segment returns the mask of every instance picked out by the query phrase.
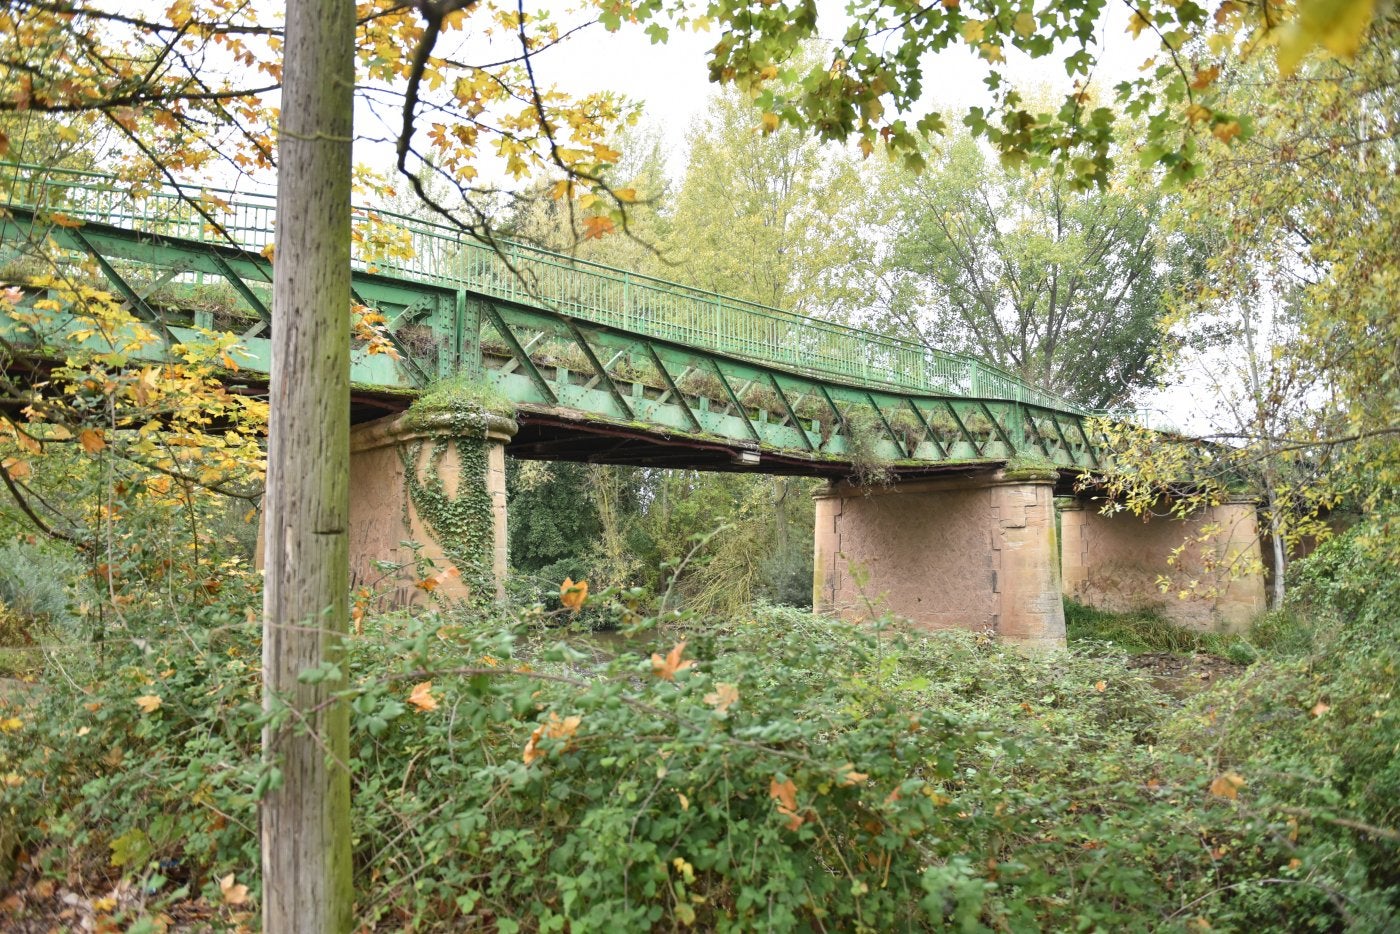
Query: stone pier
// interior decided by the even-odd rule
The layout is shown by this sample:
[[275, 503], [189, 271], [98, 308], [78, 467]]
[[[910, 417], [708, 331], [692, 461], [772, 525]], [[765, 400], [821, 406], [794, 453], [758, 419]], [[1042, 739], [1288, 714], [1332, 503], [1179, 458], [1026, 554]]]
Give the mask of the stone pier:
[[1009, 642], [1036, 647], [1063, 647], [1065, 635], [1054, 505], [1055, 469], [1038, 468], [988, 471], [953, 478], [904, 482], [885, 487], [859, 487], [841, 482], [816, 495], [814, 607], [850, 619], [868, 618], [888, 612], [928, 629], [957, 628], [992, 632]]
[[[1243, 497], [1214, 506], [1185, 519], [1154, 517], [1145, 520], [1126, 511], [1103, 516], [1100, 501], [1063, 500], [1059, 503], [1063, 546], [1062, 576], [1065, 595], [1082, 604], [1117, 613], [1153, 608], [1181, 626], [1204, 631], [1240, 631], [1267, 608], [1255, 501]], [[1158, 581], [1168, 582], [1164, 593]]]
[[[379, 595], [378, 608], [422, 602], [427, 592], [419, 583], [429, 578], [437, 582], [433, 589], [441, 598], [478, 602], [503, 597], [507, 566], [507, 532], [504, 446], [516, 432], [516, 423], [508, 417], [477, 410], [446, 409], [406, 412], [352, 428], [350, 474], [350, 554], [352, 587], [367, 587]], [[399, 570], [382, 570], [379, 562], [399, 566]], [[417, 555], [404, 541], [418, 544]]]

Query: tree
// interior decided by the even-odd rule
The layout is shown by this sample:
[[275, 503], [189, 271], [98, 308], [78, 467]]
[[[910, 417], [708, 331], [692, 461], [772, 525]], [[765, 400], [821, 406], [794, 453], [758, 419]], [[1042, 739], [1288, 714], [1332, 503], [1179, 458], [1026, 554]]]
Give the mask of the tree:
[[840, 294], [839, 272], [859, 249], [856, 230], [846, 221], [862, 193], [856, 168], [847, 154], [790, 128], [764, 134], [749, 101], [733, 89], [713, 95], [707, 112], [692, 129], [686, 170], [676, 198], [669, 234], [663, 246], [663, 256], [673, 264], [666, 276], [756, 303], [821, 317], [831, 316]]
[[888, 257], [878, 257], [870, 278], [884, 287], [878, 321], [896, 333], [910, 334], [939, 349], [961, 351], [998, 364], [1030, 382], [1096, 409], [1127, 403], [1136, 391], [1153, 384], [1163, 337], [1158, 324], [1167, 290], [1192, 273], [1192, 251], [1182, 236], [1171, 243], [1158, 224], [1165, 197], [1139, 172], [1114, 171], [1103, 189], [1076, 192], [1068, 181], [1047, 169], [1008, 169], [993, 162], [975, 140], [962, 134], [936, 155], [923, 173], [894, 170], [886, 182]]
[[1270, 59], [1247, 63], [1221, 79], [1230, 92], [1269, 117], [1245, 145], [1215, 152], [1203, 177], [1187, 189], [1172, 222], [1207, 239], [1210, 259], [1194, 286], [1178, 295], [1167, 323], [1194, 353], [1180, 355], [1166, 372], [1169, 380], [1186, 380], [1215, 405], [1196, 413], [1209, 448], [1118, 425], [1110, 429], [1120, 448], [1111, 487], [1139, 509], [1148, 509], [1164, 485], [1176, 486], [1181, 509], [1218, 499], [1243, 486], [1261, 494], [1274, 582], [1273, 602], [1282, 601], [1288, 549], [1327, 532], [1326, 513], [1341, 503], [1393, 523], [1396, 488], [1400, 488], [1400, 391], [1395, 384], [1400, 327], [1392, 296], [1400, 279], [1398, 185], [1393, 169], [1400, 154], [1400, 65], [1394, 53], [1400, 20], [1393, 11], [1380, 18], [1353, 62], [1311, 61], [1291, 75], [1280, 75]]

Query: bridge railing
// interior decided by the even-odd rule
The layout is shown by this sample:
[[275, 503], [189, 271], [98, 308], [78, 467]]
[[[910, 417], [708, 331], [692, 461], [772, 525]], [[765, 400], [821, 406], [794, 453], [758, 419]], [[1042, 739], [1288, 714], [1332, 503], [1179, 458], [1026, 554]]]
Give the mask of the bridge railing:
[[[449, 226], [392, 212], [354, 207], [354, 263], [361, 269], [408, 276], [567, 314], [573, 317], [815, 375], [918, 392], [1009, 400], [1074, 412], [1083, 409], [1056, 394], [1033, 387], [1005, 371], [965, 355], [929, 349], [922, 344], [814, 318], [511, 241], [487, 245]], [[135, 187], [100, 173], [0, 163], [0, 200], [79, 220], [101, 222], [168, 236], [261, 251], [275, 242], [275, 197], [265, 193], [190, 186], [182, 192], [166, 186]]]

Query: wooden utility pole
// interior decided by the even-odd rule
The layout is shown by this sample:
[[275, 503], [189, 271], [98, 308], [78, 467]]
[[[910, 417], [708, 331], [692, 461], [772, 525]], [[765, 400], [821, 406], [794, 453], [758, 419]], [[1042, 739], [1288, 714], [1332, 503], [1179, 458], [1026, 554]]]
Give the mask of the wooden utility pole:
[[343, 702], [321, 706], [344, 679], [299, 683], [300, 672], [332, 662], [344, 669], [342, 642], [348, 629], [349, 381], [351, 281], [350, 218], [355, 0], [287, 0], [279, 155], [266, 512], [263, 656], [264, 702], [269, 709], [293, 708], [263, 731], [264, 754], [281, 769], [282, 781], [262, 802], [263, 929], [271, 934], [320, 934], [349, 931], [352, 920], [348, 712]]

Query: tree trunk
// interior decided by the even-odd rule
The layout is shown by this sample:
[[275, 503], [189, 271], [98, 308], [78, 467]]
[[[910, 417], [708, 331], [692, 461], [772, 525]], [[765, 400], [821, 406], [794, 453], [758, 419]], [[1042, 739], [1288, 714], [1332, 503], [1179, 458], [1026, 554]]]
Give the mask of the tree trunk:
[[266, 516], [263, 663], [265, 708], [292, 710], [272, 721], [263, 734], [264, 755], [279, 769], [283, 780], [262, 801], [263, 930], [301, 934], [350, 931], [352, 914], [347, 708], [341, 701], [320, 706], [344, 684], [344, 677], [299, 684], [300, 672], [330, 663], [345, 671], [342, 641], [348, 626], [350, 207], [355, 0], [288, 0], [279, 157]]

